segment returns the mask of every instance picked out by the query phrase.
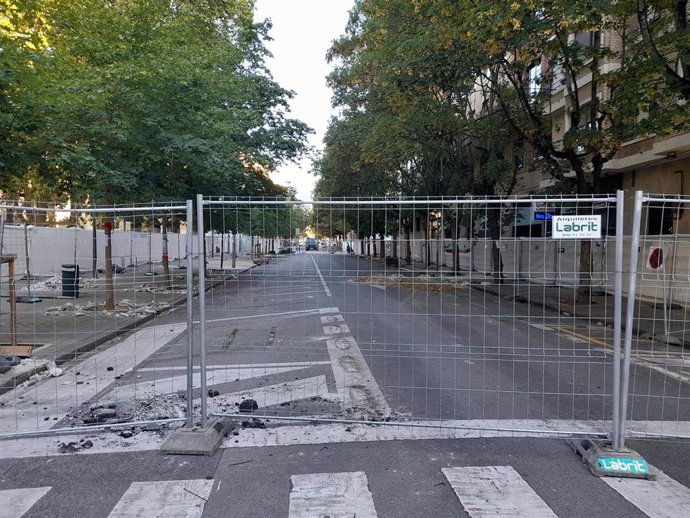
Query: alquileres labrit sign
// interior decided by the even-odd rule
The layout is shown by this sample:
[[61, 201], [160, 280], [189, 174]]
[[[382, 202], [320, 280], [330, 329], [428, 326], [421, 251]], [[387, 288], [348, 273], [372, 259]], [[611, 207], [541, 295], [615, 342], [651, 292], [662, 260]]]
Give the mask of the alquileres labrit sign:
[[597, 239], [601, 238], [601, 215], [554, 215], [552, 219], [552, 237], [555, 239]]

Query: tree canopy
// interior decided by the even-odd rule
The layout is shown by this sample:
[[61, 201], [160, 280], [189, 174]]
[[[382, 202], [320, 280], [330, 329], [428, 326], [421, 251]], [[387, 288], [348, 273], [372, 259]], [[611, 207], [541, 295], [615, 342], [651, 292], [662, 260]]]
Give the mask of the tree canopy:
[[690, 91], [690, 38], [687, 0], [641, 0], [637, 2], [612, 2], [604, 0], [513, 1], [509, 0], [357, 0], [344, 35], [334, 43], [329, 56], [337, 65], [330, 79], [339, 116], [331, 123], [332, 132], [350, 132], [354, 141], [348, 162], [332, 160], [340, 151], [328, 139], [319, 170], [321, 195], [331, 195], [336, 178], [353, 176], [349, 163], [364, 163], [384, 177], [397, 177], [397, 185], [371, 181], [380, 188], [378, 194], [394, 193], [432, 195], [477, 194], [510, 195], [519, 184], [518, 172], [526, 168], [550, 174], [562, 192], [597, 193], [606, 190], [605, 167], [627, 140], [690, 130], [687, 103]]
[[268, 53], [264, 45], [270, 25], [253, 22], [253, 1], [168, 0], [0, 0], [0, 190], [7, 195], [62, 200], [67, 196], [113, 202], [188, 197], [199, 192], [220, 195], [288, 194], [287, 190], [272, 183], [267, 174], [280, 164], [303, 155], [308, 126], [288, 116], [288, 102], [292, 95], [273, 80], [263, 61]]

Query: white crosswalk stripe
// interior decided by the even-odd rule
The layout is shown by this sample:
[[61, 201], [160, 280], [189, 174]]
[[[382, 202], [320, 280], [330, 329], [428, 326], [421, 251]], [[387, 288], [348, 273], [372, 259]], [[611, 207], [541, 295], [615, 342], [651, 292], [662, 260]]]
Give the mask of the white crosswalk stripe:
[[534, 518], [540, 517], [551, 518], [557, 516], [550, 508], [511, 466], [483, 466], [481, 467], [463, 467], [443, 468], [442, 471], [450, 483], [467, 513], [473, 518], [486, 518], [498, 516], [504, 516]]
[[168, 481], [133, 482], [110, 513], [108, 518], [119, 518], [177, 516], [188, 518], [200, 518], [213, 486], [214, 480], [176, 480]]
[[615, 478], [605, 477], [604, 481], [630, 502], [651, 518], [673, 518], [690, 515], [690, 490], [658, 469], [657, 479], [652, 481], [628, 478]]
[[0, 490], [0, 518], [21, 518], [34, 504], [51, 490], [51, 487], [38, 487], [36, 488], [26, 488], [6, 490]]
[[[471, 518], [484, 518], [502, 516], [540, 518], [555, 518], [557, 514], [511, 466], [473, 466], [469, 467], [447, 467], [441, 469], [458, 499], [455, 503], [459, 515], [461, 506]], [[329, 472], [291, 475], [290, 479], [292, 486], [289, 496], [288, 518], [339, 517], [378, 518], [367, 474], [363, 471], [350, 472]], [[215, 483], [220, 490], [222, 481], [193, 479], [187, 480], [132, 482], [107, 517], [122, 518], [157, 516], [183, 516], [187, 518], [201, 518]], [[622, 497], [651, 518], [674, 518], [687, 515], [690, 508], [690, 489], [658, 470], [657, 481], [607, 477], [602, 478], [601, 489], [610, 486]], [[0, 490], [0, 518], [21, 518], [42, 498], [60, 500], [64, 497], [50, 487]], [[385, 502], [389, 495], [376, 495]]]
[[289, 499], [289, 518], [337, 517], [354, 516], [361, 518], [376, 518], [377, 514], [374, 505], [372, 496], [368, 488], [368, 482], [365, 472], [328, 473], [293, 475], [291, 479], [293, 487]]

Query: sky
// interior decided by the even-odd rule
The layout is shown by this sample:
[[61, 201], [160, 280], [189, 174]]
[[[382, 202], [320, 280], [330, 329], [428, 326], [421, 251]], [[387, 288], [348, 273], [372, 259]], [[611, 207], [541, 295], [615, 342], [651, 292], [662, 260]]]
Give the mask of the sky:
[[[334, 111], [331, 105], [331, 92], [326, 83], [326, 78], [332, 67], [326, 61], [326, 54], [333, 41], [345, 32], [349, 10], [354, 6], [354, 0], [256, 0], [255, 20], [271, 19], [273, 24], [270, 34], [273, 39], [265, 44], [273, 56], [266, 61], [274, 79], [284, 88], [294, 91], [296, 95], [291, 101], [291, 117], [303, 121], [316, 131], [309, 138], [309, 145], [323, 150], [322, 141], [330, 118]], [[311, 172], [311, 159], [305, 159], [297, 164], [286, 164], [270, 177], [275, 183], [295, 188], [299, 199], [311, 199], [316, 178]]]

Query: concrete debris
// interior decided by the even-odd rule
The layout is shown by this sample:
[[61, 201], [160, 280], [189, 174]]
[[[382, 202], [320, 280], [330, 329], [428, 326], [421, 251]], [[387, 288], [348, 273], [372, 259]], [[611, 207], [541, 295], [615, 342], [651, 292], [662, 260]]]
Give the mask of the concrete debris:
[[8, 371], [16, 365], [19, 365], [20, 361], [16, 356], [6, 355], [0, 355], [0, 374], [4, 373]]
[[375, 275], [356, 278], [355, 282], [363, 284], [367, 284], [383, 288], [389, 287], [416, 290], [422, 290], [432, 292], [451, 292], [458, 288], [470, 285], [470, 281], [466, 278], [453, 276], [439, 277], [424, 275], [412, 277], [396, 274], [392, 275]]
[[186, 288], [176, 287], [171, 288], [162, 284], [156, 284], [146, 283], [144, 284], [138, 285], [131, 289], [128, 288], [123, 291], [130, 291], [144, 293], [176, 293], [183, 294], [187, 292]]
[[[44, 292], [62, 290], [62, 280], [61, 273], [57, 273], [51, 277], [31, 284], [30, 287], [24, 286], [18, 289], [18, 293], [26, 293], [30, 291], [32, 292]], [[85, 277], [79, 277], [79, 286], [80, 290], [96, 288], [96, 279]]]
[[48, 367], [48, 373], [47, 371], [48, 376], [53, 377], [58, 377], [62, 375], [63, 373], [63, 369], [59, 368], [56, 366], [55, 362], [49, 362]]
[[171, 307], [168, 303], [157, 302], [135, 303], [127, 299], [123, 299], [116, 304], [114, 310], [110, 311], [105, 309], [105, 303], [96, 303], [90, 302], [83, 305], [76, 305], [71, 302], [66, 303], [60, 306], [49, 307], [45, 312], [45, 316], [81, 316], [91, 314], [101, 314], [128, 317], [140, 317], [158, 313]]
[[151, 421], [182, 418], [186, 417], [186, 398], [180, 394], [171, 394], [169, 395], [159, 395], [154, 398], [145, 400], [124, 401], [90, 404], [85, 404], [70, 414], [69, 419], [74, 422], [80, 422], [84, 424], [100, 424]]
[[258, 403], [253, 399], [245, 399], [240, 402], [239, 407], [239, 411], [242, 412], [253, 412], [257, 410], [258, 408]]
[[262, 421], [261, 420], [253, 417], [251, 421], [241, 421], [243, 422], [241, 424], [243, 428], [251, 428], [264, 429], [266, 428], [266, 424]]
[[79, 442], [59, 443], [58, 448], [59, 453], [75, 453], [80, 450], [85, 449], [91, 449], [94, 445], [91, 440], [85, 440], [83, 439]]

